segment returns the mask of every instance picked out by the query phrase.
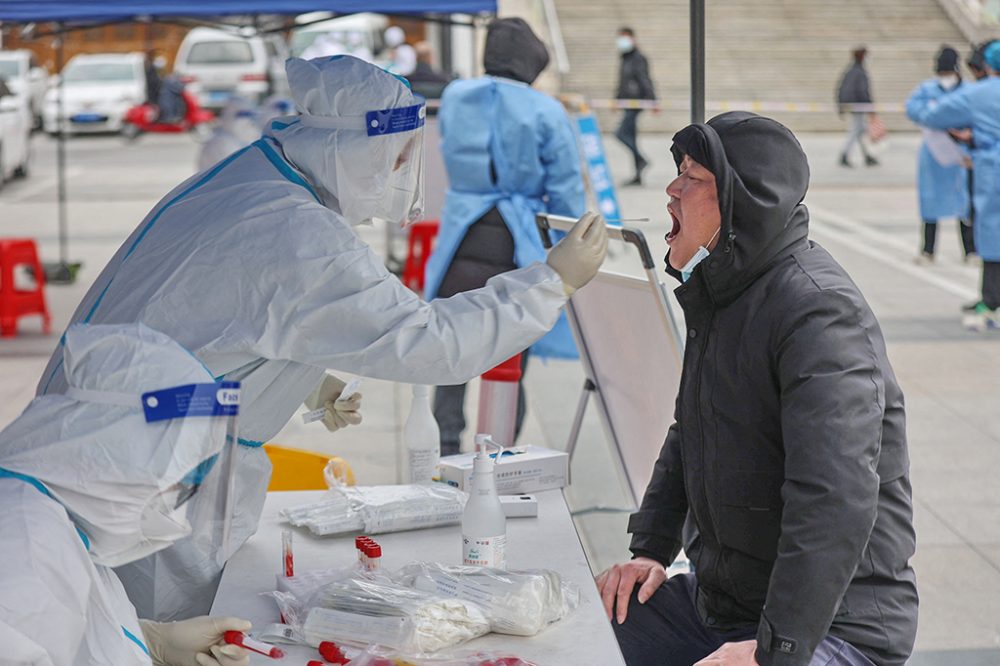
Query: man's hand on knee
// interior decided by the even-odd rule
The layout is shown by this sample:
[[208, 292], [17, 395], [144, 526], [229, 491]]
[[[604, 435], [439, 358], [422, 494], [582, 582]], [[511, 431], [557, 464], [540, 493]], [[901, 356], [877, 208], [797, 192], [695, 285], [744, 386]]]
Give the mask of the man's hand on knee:
[[616, 614], [618, 623], [622, 624], [626, 620], [629, 599], [636, 584], [642, 584], [637, 595], [639, 603], [645, 603], [667, 578], [665, 567], [651, 558], [639, 557], [626, 563], [614, 565], [600, 574], [596, 581], [608, 619], [613, 620]]
[[693, 666], [758, 666], [755, 656], [757, 640], [748, 640], [746, 641], [725, 643], [717, 650], [697, 663]]

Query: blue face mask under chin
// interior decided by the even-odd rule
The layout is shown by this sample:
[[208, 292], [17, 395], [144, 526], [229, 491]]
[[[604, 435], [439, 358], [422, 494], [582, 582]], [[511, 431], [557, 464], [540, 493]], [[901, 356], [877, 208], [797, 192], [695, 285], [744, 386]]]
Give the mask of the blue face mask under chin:
[[682, 281], [686, 283], [691, 276], [695, 267], [710, 255], [710, 251], [704, 246], [711, 244], [719, 234], [721, 230], [721, 226], [706, 244], [700, 246], [692, 257], [680, 270]]

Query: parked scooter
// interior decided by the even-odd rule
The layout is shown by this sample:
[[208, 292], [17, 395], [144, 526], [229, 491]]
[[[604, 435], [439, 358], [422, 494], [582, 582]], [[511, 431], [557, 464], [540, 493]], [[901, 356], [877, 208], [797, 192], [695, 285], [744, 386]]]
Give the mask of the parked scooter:
[[211, 134], [215, 118], [211, 111], [200, 107], [195, 96], [185, 89], [182, 94], [186, 108], [183, 117], [176, 121], [170, 122], [163, 122], [158, 119], [159, 111], [154, 104], [146, 103], [132, 107], [126, 111], [124, 118], [123, 135], [130, 141], [134, 141], [141, 133], [174, 133], [191, 132], [197, 141], [205, 141]]

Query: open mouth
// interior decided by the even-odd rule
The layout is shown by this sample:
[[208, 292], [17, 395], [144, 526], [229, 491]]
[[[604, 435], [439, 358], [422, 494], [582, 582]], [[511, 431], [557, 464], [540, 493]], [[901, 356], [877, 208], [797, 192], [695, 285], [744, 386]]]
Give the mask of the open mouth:
[[672, 222], [672, 228], [665, 237], [666, 242], [669, 244], [674, 240], [681, 230], [680, 223], [676, 215], [668, 208], [668, 212], [670, 215]]

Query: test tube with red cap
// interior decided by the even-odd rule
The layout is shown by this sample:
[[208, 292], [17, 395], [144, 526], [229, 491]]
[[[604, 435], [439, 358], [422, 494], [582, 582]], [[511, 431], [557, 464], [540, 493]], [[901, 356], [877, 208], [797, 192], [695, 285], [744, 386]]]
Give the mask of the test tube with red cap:
[[363, 535], [360, 535], [355, 538], [355, 545], [357, 552], [357, 556], [359, 565], [363, 567], [365, 566], [364, 557], [364, 547], [365, 541], [367, 537]]
[[254, 639], [246, 635], [239, 631], [232, 630], [224, 632], [224, 641], [228, 644], [234, 644], [256, 653], [275, 659], [279, 659], [284, 657], [284, 652], [279, 648], [269, 644]]
[[373, 540], [369, 541], [367, 554], [368, 558], [368, 570], [372, 571], [380, 569], [382, 552], [381, 546]]
[[285, 528], [282, 532], [282, 563], [285, 578], [289, 578], [294, 576], [294, 560], [292, 542], [292, 531]]
[[333, 641], [323, 641], [318, 645], [318, 650], [320, 654], [326, 662], [334, 664], [348, 664], [349, 660], [340, 648]]

